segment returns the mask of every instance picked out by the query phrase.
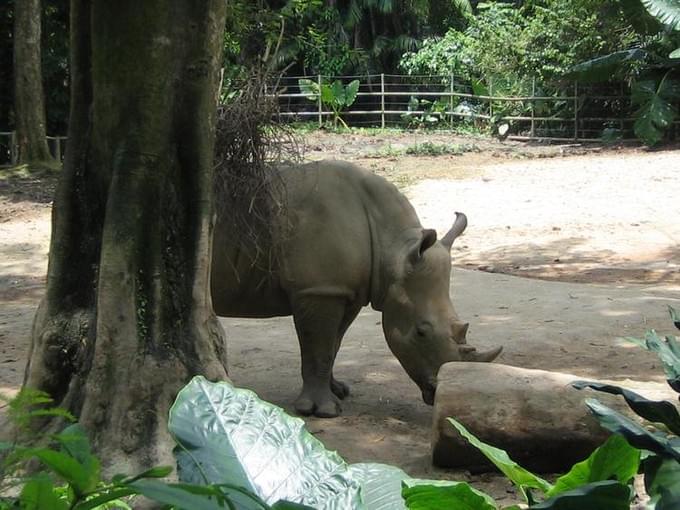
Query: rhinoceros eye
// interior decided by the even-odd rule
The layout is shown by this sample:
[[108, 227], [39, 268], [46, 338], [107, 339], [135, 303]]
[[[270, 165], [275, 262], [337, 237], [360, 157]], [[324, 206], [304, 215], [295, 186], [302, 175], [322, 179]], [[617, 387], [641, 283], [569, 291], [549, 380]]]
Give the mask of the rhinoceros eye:
[[424, 321], [417, 324], [416, 329], [416, 333], [419, 338], [424, 338], [428, 336], [431, 332], [433, 328], [431, 323], [426, 321]]

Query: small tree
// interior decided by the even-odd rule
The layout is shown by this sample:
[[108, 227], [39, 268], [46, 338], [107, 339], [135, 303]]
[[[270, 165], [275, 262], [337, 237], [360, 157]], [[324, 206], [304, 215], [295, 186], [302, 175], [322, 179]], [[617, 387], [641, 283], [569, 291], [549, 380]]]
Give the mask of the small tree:
[[48, 148], [46, 137], [44, 97], [41, 68], [41, 11], [40, 0], [15, 0], [14, 9], [14, 103], [19, 163], [48, 163], [53, 159]]

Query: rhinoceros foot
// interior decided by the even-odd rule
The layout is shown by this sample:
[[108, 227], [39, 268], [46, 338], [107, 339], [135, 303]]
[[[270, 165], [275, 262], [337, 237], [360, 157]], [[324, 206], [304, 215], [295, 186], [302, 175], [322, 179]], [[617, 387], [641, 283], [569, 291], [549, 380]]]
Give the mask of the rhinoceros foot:
[[299, 414], [306, 416], [313, 415], [323, 418], [329, 418], [339, 416], [342, 411], [339, 400], [330, 389], [330, 387], [322, 389], [318, 388], [311, 390], [304, 388], [295, 402], [294, 407]]
[[334, 395], [340, 399], [344, 399], [350, 395], [350, 389], [349, 385], [337, 379], [333, 378], [331, 381], [331, 389]]

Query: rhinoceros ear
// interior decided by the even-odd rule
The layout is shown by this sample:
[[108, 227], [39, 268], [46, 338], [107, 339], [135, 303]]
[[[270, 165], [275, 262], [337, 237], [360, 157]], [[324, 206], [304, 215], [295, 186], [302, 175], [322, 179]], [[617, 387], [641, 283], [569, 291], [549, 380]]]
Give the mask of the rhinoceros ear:
[[417, 241], [414, 247], [409, 255], [409, 258], [413, 264], [422, 258], [424, 252], [435, 244], [437, 240], [437, 234], [435, 230], [429, 229], [423, 229], [421, 238]]

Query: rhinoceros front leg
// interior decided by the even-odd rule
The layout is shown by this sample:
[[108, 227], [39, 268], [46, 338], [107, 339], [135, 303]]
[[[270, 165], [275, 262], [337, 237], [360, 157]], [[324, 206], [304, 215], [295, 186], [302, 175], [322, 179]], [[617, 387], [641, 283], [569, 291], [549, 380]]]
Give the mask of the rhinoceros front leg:
[[[295, 403], [295, 409], [302, 415], [315, 415], [321, 417], [334, 417], [339, 415], [341, 411], [339, 399], [332, 389], [331, 384], [333, 380], [333, 365], [339, 344], [339, 335], [346, 313], [346, 300], [338, 297], [316, 296], [309, 296], [293, 300], [293, 315], [301, 352], [303, 388]], [[338, 392], [344, 384], [336, 381]]]
[[[334, 348], [334, 360], [335, 360], [345, 333], [358, 314], [362, 307], [354, 305], [347, 307], [339, 328]], [[338, 398], [343, 399], [350, 395], [350, 388], [348, 384], [335, 378], [333, 373], [331, 373], [331, 390]]]

